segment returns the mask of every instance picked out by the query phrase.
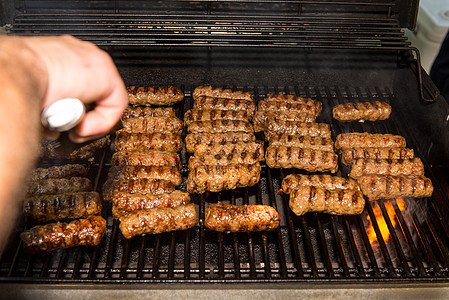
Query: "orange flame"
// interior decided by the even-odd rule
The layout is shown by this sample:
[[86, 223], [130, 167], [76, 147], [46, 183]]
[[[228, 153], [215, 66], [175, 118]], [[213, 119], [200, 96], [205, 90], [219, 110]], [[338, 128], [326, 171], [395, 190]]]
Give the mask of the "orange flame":
[[[384, 241], [387, 242], [390, 237], [390, 232], [381, 211], [379, 205], [375, 205], [377, 206], [373, 206], [373, 212], [375, 217], [381, 234]], [[377, 236], [372, 224], [370, 216], [368, 214], [367, 219], [370, 223], [369, 227], [367, 228], [367, 232], [370, 244], [378, 243]], [[390, 221], [393, 227], [396, 225], [394, 208], [390, 201], [384, 203], [384, 205], [390, 218]], [[403, 209], [405, 204], [401, 198], [402, 207]]]

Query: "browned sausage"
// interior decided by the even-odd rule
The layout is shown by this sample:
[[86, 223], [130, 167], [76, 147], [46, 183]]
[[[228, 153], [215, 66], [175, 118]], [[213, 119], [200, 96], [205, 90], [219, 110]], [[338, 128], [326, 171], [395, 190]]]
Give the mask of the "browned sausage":
[[70, 178], [44, 179], [42, 180], [34, 181], [29, 184], [28, 183], [27, 192], [28, 195], [46, 194], [59, 194], [66, 193], [79, 192], [92, 191], [93, 189], [92, 183], [89, 178], [81, 177], [74, 177]]
[[254, 120], [254, 128], [255, 132], [258, 132], [267, 130], [267, 123], [272, 120], [276, 121], [283, 121], [306, 122], [315, 122], [316, 116], [311, 114], [301, 112], [289, 111], [262, 111], [260, 110], [255, 113]]
[[200, 157], [206, 155], [216, 155], [225, 156], [229, 154], [243, 153], [247, 152], [254, 153], [261, 159], [259, 160], [264, 160], [264, 146], [262, 141], [256, 141], [254, 142], [238, 142], [234, 143], [230, 142], [221, 143], [209, 145], [207, 144], [197, 144], [193, 151], [195, 155]]
[[349, 176], [353, 178], [357, 178], [363, 175], [371, 174], [390, 175], [424, 175], [424, 166], [422, 162], [419, 158], [412, 158], [414, 159], [396, 160], [391, 160], [383, 159], [379, 160], [373, 159], [358, 159], [352, 164], [352, 168]]
[[136, 133], [153, 133], [157, 132], [168, 133], [176, 133], [181, 134], [183, 126], [183, 122], [178, 118], [158, 117], [137, 117], [123, 120], [122, 122], [124, 129], [121, 130]]
[[141, 166], [172, 166], [177, 167], [181, 170], [181, 163], [180, 158], [178, 153], [156, 150], [149, 150], [144, 152], [130, 151], [125, 151], [115, 152], [112, 157], [111, 161], [111, 165], [114, 166], [132, 165]]
[[378, 148], [361, 148], [345, 149], [341, 151], [342, 158], [342, 162], [347, 165], [351, 165], [355, 160], [360, 159], [409, 159], [414, 158], [414, 151], [413, 149], [393, 147], [394, 148], [382, 148], [376, 147]]
[[206, 165], [223, 165], [246, 164], [253, 164], [257, 163], [263, 159], [263, 155], [261, 156], [257, 153], [245, 152], [247, 153], [236, 153], [224, 155], [214, 155], [192, 156], [189, 158], [188, 167], [189, 170], [192, 170], [199, 166]]
[[411, 175], [407, 176], [403, 175], [398, 176], [384, 175], [377, 175], [366, 175], [358, 177], [357, 181], [364, 195], [368, 197], [371, 200], [385, 198], [387, 199], [399, 197], [412, 197], [416, 198], [429, 197], [433, 194], [433, 186], [431, 180], [423, 176], [417, 176]]
[[167, 207], [159, 208], [154, 208], [145, 210], [141, 210], [130, 213], [120, 219], [120, 223], [119, 227], [124, 237], [127, 239], [137, 235], [148, 234], [154, 234], [178, 230], [186, 230], [196, 225], [198, 221], [195, 206], [192, 202], [191, 204], [183, 205], [172, 208]]
[[238, 91], [234, 91], [230, 89], [216, 88], [211, 87], [213, 86], [200, 86], [196, 87], [192, 94], [193, 98], [197, 101], [200, 96], [205, 96], [218, 98], [237, 99], [243, 99], [252, 101], [253, 99], [253, 95], [249, 92]]
[[26, 251], [32, 254], [44, 251], [50, 251], [58, 249], [63, 249], [76, 246], [96, 246], [101, 242], [106, 230], [106, 220], [99, 216], [92, 216], [86, 219], [81, 219], [75, 220], [69, 223], [62, 223], [60, 222], [36, 226], [22, 233], [20, 236], [23, 242], [24, 247]]
[[113, 199], [113, 195], [117, 192], [122, 192], [148, 194], [152, 194], [156, 195], [166, 193], [172, 193], [175, 189], [175, 185], [171, 182], [165, 180], [142, 178], [137, 179], [132, 179], [114, 180], [108, 179], [104, 185], [103, 194], [104, 199], [108, 201]]
[[247, 112], [249, 118], [252, 118], [256, 110], [256, 106], [252, 100], [239, 99], [235, 99], [215, 98], [205, 96], [201, 96], [193, 103], [193, 109], [205, 109], [228, 110], [242, 110]]
[[29, 181], [35, 181], [44, 179], [57, 178], [83, 177], [87, 177], [87, 169], [84, 165], [76, 164], [66, 164], [68, 165], [54, 166], [47, 168], [38, 168], [33, 170], [29, 178]]
[[357, 190], [329, 190], [322, 188], [310, 186], [301, 186], [291, 191], [289, 205], [293, 212], [297, 215], [302, 215], [308, 212], [319, 212], [340, 215], [356, 215], [362, 213], [365, 205], [365, 201], [361, 191]]
[[242, 165], [244, 164], [222, 166], [218, 165], [208, 166], [199, 166], [189, 172], [187, 183], [187, 191], [190, 193], [203, 193], [207, 191], [215, 192], [243, 187], [253, 186], [259, 181], [261, 168], [259, 163], [251, 165]]
[[318, 137], [306, 136], [290, 135], [279, 133], [281, 134], [274, 134], [270, 135], [269, 140], [269, 144], [273, 146], [286, 146], [312, 149], [326, 151], [334, 151], [334, 141], [330, 138], [325, 138], [317, 136]]
[[406, 142], [404, 137], [398, 135], [386, 134], [380, 134], [358, 133], [343, 133], [338, 135], [336, 139], [335, 146], [336, 150], [340, 151], [344, 149], [355, 148], [370, 147], [380, 147], [384, 148], [393, 147], [398, 147], [402, 148], [406, 147]]
[[335, 173], [338, 169], [338, 155], [333, 152], [323, 151], [310, 149], [282, 146], [268, 146], [265, 157], [267, 165], [271, 168], [292, 168], [303, 169], [310, 172], [328, 172]]
[[247, 112], [242, 110], [217, 110], [205, 109], [207, 110], [199, 109], [190, 109], [185, 113], [184, 118], [184, 124], [188, 127], [192, 122], [199, 121], [225, 120], [239, 120], [249, 122], [249, 120]]
[[139, 117], [167, 117], [171, 118], [176, 117], [175, 110], [171, 107], [136, 107], [128, 106], [123, 113], [121, 117], [122, 120]]
[[321, 105], [309, 105], [298, 103], [291, 103], [275, 101], [261, 100], [258, 104], [258, 111], [294, 111], [300, 113], [305, 113], [316, 116], [320, 115], [321, 109]]
[[245, 132], [250, 133], [254, 131], [252, 124], [246, 121], [236, 120], [215, 120], [211, 121], [197, 121], [193, 122], [189, 125], [187, 129], [189, 133], [214, 133], [235, 132]]
[[333, 116], [336, 120], [345, 122], [348, 121], [370, 121], [385, 120], [389, 118], [391, 113], [391, 106], [385, 102], [377, 101], [369, 102], [346, 103], [337, 105], [333, 109]]
[[157, 150], [174, 152], [178, 152], [182, 150], [183, 144], [181, 134], [177, 133], [164, 133], [160, 132], [150, 133], [132, 133], [124, 131], [117, 132], [115, 143], [115, 151], [137, 151], [144, 152], [150, 150]]
[[294, 174], [290, 174], [283, 179], [282, 186], [282, 191], [287, 194], [300, 186], [313, 186], [323, 188], [328, 190], [343, 189], [359, 189], [356, 180], [349, 178], [345, 178], [336, 176], [326, 175], [316, 175]]
[[118, 192], [114, 193], [113, 200], [113, 214], [115, 218], [118, 218], [129, 212], [145, 209], [155, 208], [160, 207], [170, 207], [172, 208], [190, 203], [190, 197], [189, 193], [184, 192], [176, 190], [171, 193], [166, 193], [157, 195], [147, 194], [141, 194], [139, 193], [133, 194], [125, 192]]
[[51, 195], [30, 196], [25, 199], [23, 206], [23, 213], [27, 222], [39, 222], [58, 221], [67, 218], [80, 218], [101, 214], [102, 205], [100, 197], [97, 192], [80, 192], [76, 193], [71, 193]]
[[269, 140], [273, 134], [282, 134], [302, 136], [310, 136], [327, 138], [331, 138], [331, 134], [330, 125], [326, 123], [320, 123], [308, 122], [310, 123], [302, 122], [298, 122], [278, 120], [269, 120], [267, 124], [266, 131], [266, 138]]
[[205, 214], [205, 226], [212, 230], [222, 232], [240, 232], [263, 231], [270, 231], [276, 229], [280, 223], [280, 214], [272, 207], [264, 205], [240, 205], [242, 206], [220, 203], [216, 204], [212, 204], [207, 207]]
[[164, 86], [156, 87], [152, 86], [148, 87], [140, 87], [131, 86], [127, 87], [128, 95], [128, 100], [130, 104], [135, 105], [172, 105], [183, 100], [184, 98], [184, 93], [178, 88], [171, 86]]
[[143, 178], [154, 179], [160, 179], [169, 181], [176, 185], [180, 185], [182, 183], [182, 179], [180, 171], [177, 167], [167, 166], [139, 166], [128, 165], [124, 166], [112, 166], [108, 173], [108, 178], [112, 180], [133, 179]]
[[186, 147], [187, 152], [194, 152], [195, 146], [199, 144], [209, 145], [207, 146], [213, 145], [229, 143], [246, 142], [254, 142], [256, 139], [254, 133], [236, 132], [228, 132], [224, 133], [201, 133], [187, 134], [185, 139]]

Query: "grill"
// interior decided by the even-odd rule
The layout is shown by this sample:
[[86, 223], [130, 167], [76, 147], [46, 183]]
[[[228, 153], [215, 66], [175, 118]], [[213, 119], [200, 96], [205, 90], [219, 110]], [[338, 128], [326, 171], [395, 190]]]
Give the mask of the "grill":
[[[153, 1], [151, 7], [144, 1], [18, 1], [12, 10], [16, 13], [8, 29], [14, 34], [27, 35], [68, 33], [96, 43], [112, 55], [126, 83], [136, 85], [177, 85], [186, 95], [185, 101], [175, 106], [179, 118], [192, 106], [191, 94], [196, 85], [209, 84], [221, 87], [251, 91], [257, 101], [264, 98], [267, 93], [285, 93], [317, 99], [323, 102], [323, 111], [317, 121], [331, 124], [333, 138], [343, 132], [398, 133], [406, 138], [407, 143], [424, 162], [426, 174], [434, 183], [435, 191], [431, 198], [421, 199], [408, 198], [385, 201], [367, 202], [364, 212], [358, 216], [335, 216], [313, 213], [300, 217], [295, 216], [288, 207], [288, 198], [278, 192], [282, 179], [293, 170], [274, 170], [263, 165], [260, 183], [250, 188], [191, 196], [202, 221], [207, 204], [219, 201], [236, 204], [264, 204], [274, 206], [282, 216], [281, 226], [274, 232], [224, 234], [207, 230], [202, 223], [188, 231], [167, 233], [125, 240], [119, 231], [117, 222], [112, 220], [110, 203], [104, 203], [103, 216], [108, 217], [107, 234], [99, 246], [68, 249], [32, 256], [24, 252], [18, 234], [26, 228], [20, 223], [0, 261], [0, 281], [24, 283], [301, 283], [449, 282], [449, 212], [448, 133], [449, 108], [420, 66], [419, 52], [408, 44], [400, 27], [413, 27], [417, 4], [404, 1], [369, 1]], [[389, 120], [372, 123], [342, 124], [332, 120], [331, 110], [334, 105], [352, 101], [367, 101], [372, 99], [384, 100], [392, 105], [394, 113]], [[106, 148], [89, 171], [97, 191], [101, 191], [109, 167], [112, 150]], [[182, 155], [184, 183], [179, 188], [185, 190], [186, 168], [188, 156], [183, 150]], [[346, 176], [349, 171], [340, 165], [339, 176]]]

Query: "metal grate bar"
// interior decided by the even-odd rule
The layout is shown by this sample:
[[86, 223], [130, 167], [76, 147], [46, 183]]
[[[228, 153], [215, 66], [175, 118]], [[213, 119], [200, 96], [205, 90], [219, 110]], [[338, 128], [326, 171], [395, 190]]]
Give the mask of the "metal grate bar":
[[118, 220], [114, 219], [113, 221], [111, 238], [109, 242], [108, 254], [107, 256], [104, 275], [106, 279], [111, 277], [111, 271], [114, 258], [114, 253], [115, 245], [117, 245], [118, 241]]
[[145, 261], [145, 256], [146, 240], [146, 236], [141, 236], [140, 239], [140, 245], [138, 258], [137, 267], [137, 271], [136, 276], [139, 280], [139, 278], [143, 278], [143, 272]]
[[420, 224], [420, 223], [414, 211], [412, 214], [413, 223], [419, 236], [421, 241], [425, 248], [426, 252], [427, 255], [430, 260], [430, 263], [435, 273], [438, 274], [440, 271], [440, 267], [438, 262], [428, 241], [424, 231]]
[[[204, 280], [205, 276], [205, 233], [204, 224], [205, 223], [201, 222], [199, 224], [200, 228], [199, 239], [199, 278]], [[199, 212], [199, 216], [200, 220], [204, 220], [205, 212], [205, 202], [204, 195], [203, 193], [200, 197]]]
[[340, 264], [343, 269], [343, 275], [346, 277], [350, 277], [350, 274], [347, 262], [341, 240], [340, 235], [337, 228], [336, 221], [336, 216], [331, 216], [331, 218], [330, 218], [333, 235], [336, 242], [336, 246], [337, 250], [340, 260]]
[[387, 211], [385, 207], [384, 203], [379, 203], [379, 206], [391, 236], [395, 247], [396, 248], [396, 252], [399, 255], [402, 266], [403, 269], [407, 277], [411, 275], [409, 266], [408, 265], [407, 260], [405, 256], [393, 226], [390, 219], [390, 216]]
[[129, 264], [130, 246], [130, 241], [131, 240], [128, 239], [124, 240], [124, 249], [122, 253], [121, 263], [120, 268], [120, 278], [122, 279], [127, 278], [127, 272]]
[[174, 277], [175, 259], [175, 255], [176, 247], [175, 249], [176, 241], [176, 232], [171, 232], [170, 235], [171, 236], [170, 243], [169, 253], [168, 264], [168, 277], [169, 279], [173, 279]]
[[[241, 277], [240, 263], [239, 250], [239, 246], [238, 233], [233, 232], [235, 233], [232, 234], [233, 242], [233, 250], [234, 270], [234, 275], [237, 279]], [[236, 205], [235, 197], [235, 193], [232, 193], [231, 196], [231, 204]]]
[[[311, 238], [307, 222], [304, 216], [303, 216], [298, 217], [298, 218], [302, 226], [302, 230], [304, 235], [305, 241], [305, 248], [308, 260], [309, 266], [311, 270], [311, 276], [315, 278], [318, 277], [318, 270], [314, 252], [314, 248], [311, 241]], [[293, 212], [288, 212], [293, 216]]]
[[[298, 243], [295, 228], [293, 221], [292, 215], [289, 208], [285, 205], [284, 213], [286, 217], [288, 226], [288, 230], [290, 237], [290, 244], [293, 249], [293, 263], [296, 269], [296, 278], [304, 278], [304, 271], [302, 265], [301, 255], [298, 247]], [[272, 183], [271, 169], [267, 167], [267, 172], [268, 180]], [[288, 199], [285, 194], [282, 199], [284, 203], [288, 203]], [[280, 170], [280, 179], [283, 180], [284, 176], [283, 170]], [[270, 190], [270, 195], [272, 192]]]
[[353, 234], [350, 222], [347, 218], [344, 221], [346, 232], [348, 236], [350, 248], [352, 252], [352, 256], [355, 260], [355, 264], [357, 268], [358, 275], [361, 277], [365, 277], [366, 275], [360, 255], [360, 251], [357, 249], [360, 247], [358, 247]]
[[[62, 255], [59, 261], [56, 276], [58, 278], [63, 278], [64, 272], [64, 268], [67, 257], [67, 250], [63, 250]], [[50, 254], [49, 257], [51, 257]], [[48, 267], [47, 268], [48, 270]]]
[[385, 242], [382, 235], [374, 213], [370, 202], [368, 200], [365, 205], [365, 208], [369, 214], [371, 223], [376, 234], [376, 237], [380, 247], [382, 254], [387, 265], [388, 270], [391, 277], [396, 277], [396, 274], [392, 263], [391, 258], [385, 244]]
[[185, 234], [184, 249], [184, 278], [186, 279], [190, 278], [191, 273], [190, 266], [190, 256], [191, 258], [190, 251], [190, 250], [191, 231], [187, 230]]
[[331, 278], [335, 277], [334, 271], [331, 260], [328, 247], [325, 235], [323, 230], [322, 219], [320, 215], [316, 213], [314, 213], [316, 221], [319, 237], [320, 245], [321, 243], [321, 248], [324, 259], [324, 261], [328, 275]]
[[423, 264], [423, 262], [415, 246], [414, 240], [413, 239], [410, 233], [407, 222], [405, 221], [401, 211], [398, 206], [397, 203], [393, 203], [394, 209], [399, 221], [399, 225], [401, 226], [401, 229], [405, 236], [407, 241], [407, 245], [409, 246], [411, 250], [420, 276], [424, 276], [425, 274], [425, 270]]
[[376, 259], [370, 242], [368, 237], [366, 233], [366, 227], [364, 226], [362, 218], [359, 216], [355, 216], [357, 217], [353, 217], [357, 220], [358, 227], [366, 250], [368, 255], [370, 264], [373, 270], [374, 275], [377, 279], [381, 277], [381, 275], [378, 264]]
[[155, 243], [153, 259], [152, 270], [152, 278], [158, 278], [159, 276], [159, 266], [161, 250], [161, 236], [159, 233], [155, 238]]

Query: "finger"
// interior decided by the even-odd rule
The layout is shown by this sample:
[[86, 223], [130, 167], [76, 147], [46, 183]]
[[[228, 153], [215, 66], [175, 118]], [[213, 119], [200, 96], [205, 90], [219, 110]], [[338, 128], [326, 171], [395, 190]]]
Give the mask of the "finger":
[[103, 100], [98, 102], [94, 110], [88, 112], [79, 125], [75, 129], [76, 135], [79, 139], [103, 135], [109, 132], [114, 125], [116, 125], [128, 103], [127, 96], [123, 83], [120, 84], [110, 96]]

